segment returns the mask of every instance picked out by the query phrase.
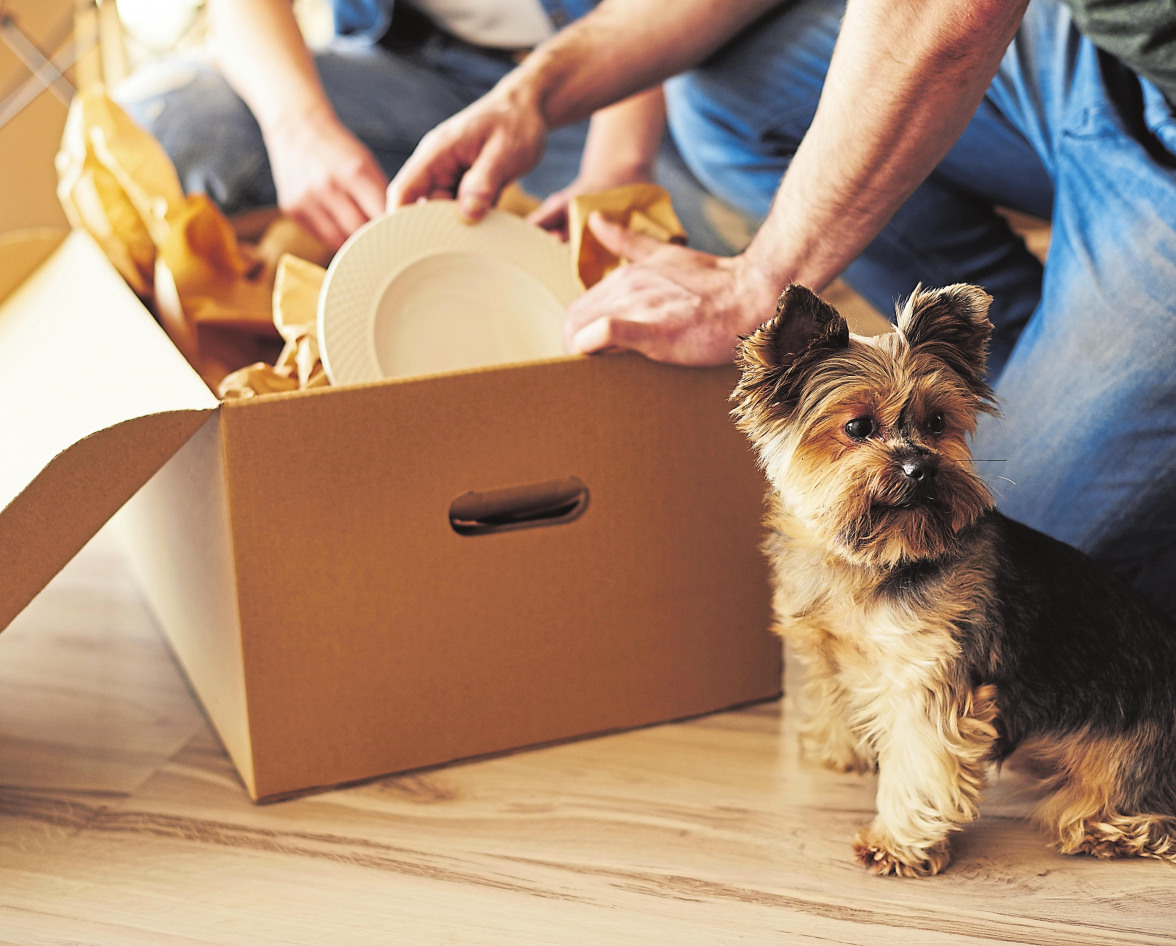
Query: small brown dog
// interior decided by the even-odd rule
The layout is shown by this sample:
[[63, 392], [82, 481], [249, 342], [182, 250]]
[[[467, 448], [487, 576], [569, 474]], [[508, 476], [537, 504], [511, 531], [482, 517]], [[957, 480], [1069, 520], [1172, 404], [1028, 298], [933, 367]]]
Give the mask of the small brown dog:
[[1176, 627], [1138, 598], [1127, 586], [1080, 552], [999, 514], [975, 469], [967, 441], [981, 412], [995, 413], [993, 394], [985, 380], [989, 296], [973, 286], [915, 292], [898, 314], [897, 331], [875, 338], [852, 336], [843, 317], [805, 288], [792, 286], [782, 294], [775, 317], [743, 341], [733, 417], [752, 442], [774, 492], [766, 550], [774, 570], [777, 626], [807, 668], [805, 749], [834, 769], [878, 771], [877, 816], [853, 843], [858, 860], [875, 874], [935, 875], [949, 863], [948, 834], [974, 818], [988, 769], [1016, 750], [1046, 774], [1048, 794], [1038, 814], [1062, 852], [1104, 856], [1146, 855], [1176, 862]]

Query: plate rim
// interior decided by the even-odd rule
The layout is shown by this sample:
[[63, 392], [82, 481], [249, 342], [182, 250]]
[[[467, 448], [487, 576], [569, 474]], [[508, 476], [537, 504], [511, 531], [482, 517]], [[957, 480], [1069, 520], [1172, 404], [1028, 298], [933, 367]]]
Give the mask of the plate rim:
[[[507, 259], [540, 281], [565, 307], [584, 291], [574, 274], [570, 251], [558, 237], [516, 215], [492, 208], [479, 223], [466, 223], [458, 214], [456, 200], [434, 200], [408, 205], [366, 223], [352, 234], [335, 255], [327, 268], [317, 302], [316, 321], [320, 360], [332, 386], [362, 384], [419, 376], [415, 375], [385, 375], [380, 367], [374, 344], [363, 349], [362, 377], [358, 368], [348, 365], [342, 373], [350, 376], [339, 378], [339, 364], [332, 365], [329, 340], [335, 330], [331, 323], [332, 289], [338, 289], [342, 278], [357, 278], [351, 271], [359, 257], [353, 252], [356, 243], [373, 239], [373, 234], [424, 224], [433, 228], [424, 241], [410, 252], [400, 255], [378, 279], [379, 285], [371, 287], [372, 297], [379, 299], [400, 272], [430, 256], [456, 252], [493, 255], [482, 246], [454, 245], [454, 239], [461, 245], [473, 234], [492, 234], [500, 228], [514, 229], [517, 236]], [[536, 249], [567, 256], [563, 266], [535, 265], [534, 253]], [[374, 306], [372, 316], [364, 319], [364, 331], [374, 331]], [[457, 371], [482, 370], [485, 366], [455, 369]], [[534, 241], [530, 249], [514, 245]], [[486, 225], [493, 229], [477, 231]]]

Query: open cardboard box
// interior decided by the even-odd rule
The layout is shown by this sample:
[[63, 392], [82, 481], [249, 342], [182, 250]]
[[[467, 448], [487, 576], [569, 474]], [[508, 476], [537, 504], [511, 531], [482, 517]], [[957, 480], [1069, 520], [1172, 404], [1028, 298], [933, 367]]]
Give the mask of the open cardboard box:
[[185, 672], [254, 799], [264, 799], [478, 755], [694, 715], [779, 695], [782, 647], [769, 628], [769, 585], [760, 546], [764, 485], [747, 445], [727, 417], [735, 369], [686, 369], [656, 365], [632, 354], [581, 357], [219, 403], [87, 235], [24, 234], [0, 246], [0, 557], [0, 627], [4, 627], [118, 509], [132, 566]]

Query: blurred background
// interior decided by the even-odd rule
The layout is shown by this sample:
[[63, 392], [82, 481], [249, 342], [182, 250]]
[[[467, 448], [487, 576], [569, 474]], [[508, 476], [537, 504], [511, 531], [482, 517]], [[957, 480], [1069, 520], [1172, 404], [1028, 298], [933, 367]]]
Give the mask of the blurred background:
[[[65, 122], [68, 103], [77, 88], [101, 81], [111, 88], [142, 63], [176, 50], [209, 55], [204, 0], [0, 0], [0, 233], [35, 227], [66, 228], [66, 218], [57, 200], [54, 161]], [[316, 46], [330, 37], [330, 12], [325, 0], [296, 0], [295, 7], [308, 40]]]

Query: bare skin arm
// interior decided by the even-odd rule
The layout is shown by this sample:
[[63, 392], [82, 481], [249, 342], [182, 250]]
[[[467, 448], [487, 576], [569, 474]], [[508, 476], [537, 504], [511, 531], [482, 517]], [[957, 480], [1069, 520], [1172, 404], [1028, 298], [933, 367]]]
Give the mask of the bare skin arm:
[[219, 64], [227, 80], [249, 106], [261, 127], [274, 177], [280, 208], [330, 247], [337, 248], [360, 224], [384, 211], [386, 179], [368, 150], [340, 123], [321, 86], [311, 56], [297, 24], [290, 0], [210, 0], [210, 13], [217, 44]]
[[[721, 258], [644, 239], [598, 220], [592, 226], [602, 242], [634, 263], [615, 272], [570, 307], [565, 339], [573, 352], [628, 347], [655, 359], [686, 364], [728, 363], [738, 339], [772, 314], [777, 293], [792, 280], [821, 290], [861, 251], [950, 148], [977, 108], [1019, 23], [1028, 0], [850, 0], [817, 115], [778, 192], [768, 219], [743, 255]], [[548, 44], [486, 97], [429, 136], [394, 181], [389, 194], [393, 206], [433, 192], [456, 192], [466, 215], [476, 220], [503, 183], [528, 169], [541, 153], [547, 126], [575, 119], [610, 100], [695, 63], [764, 8], [764, 4], [715, 3], [699, 0], [676, 7], [672, 28], [666, 26], [665, 6], [656, 0], [630, 0], [625, 4], [609, 3]]]
[[1023, 16], [1028, 0], [850, 0], [814, 121], [779, 188], [771, 212], [747, 253], [752, 263], [774, 274], [776, 282], [786, 278], [822, 289], [858, 255], [950, 149], [975, 113]]
[[567, 187], [549, 196], [527, 219], [567, 238], [569, 204], [577, 196], [627, 184], [649, 182], [653, 180], [655, 166], [664, 133], [666, 116], [664, 96], [658, 87], [630, 97], [593, 114], [585, 143], [577, 178]]
[[605, 0], [592, 14], [566, 28], [538, 48], [488, 94], [428, 134], [392, 182], [388, 195], [390, 208], [426, 197], [455, 196], [466, 218], [478, 220], [494, 202], [504, 185], [532, 169], [542, 155], [548, 130], [585, 118], [600, 109], [659, 84], [662, 80], [698, 62], [779, 0], [677, 0], [670, 6], [662, 0]]
[[658, 246], [599, 221], [594, 228], [604, 243], [636, 263], [618, 270], [569, 308], [566, 337], [570, 350], [583, 352], [618, 346], [638, 350], [657, 360], [691, 364], [716, 364], [730, 361], [736, 341], [772, 314], [776, 295], [791, 281], [821, 290], [855, 258], [948, 151], [976, 110], [1020, 21], [1028, 0], [850, 0], [816, 116], [777, 192], [770, 214], [746, 252], [731, 259], [711, 257], [681, 248]]

